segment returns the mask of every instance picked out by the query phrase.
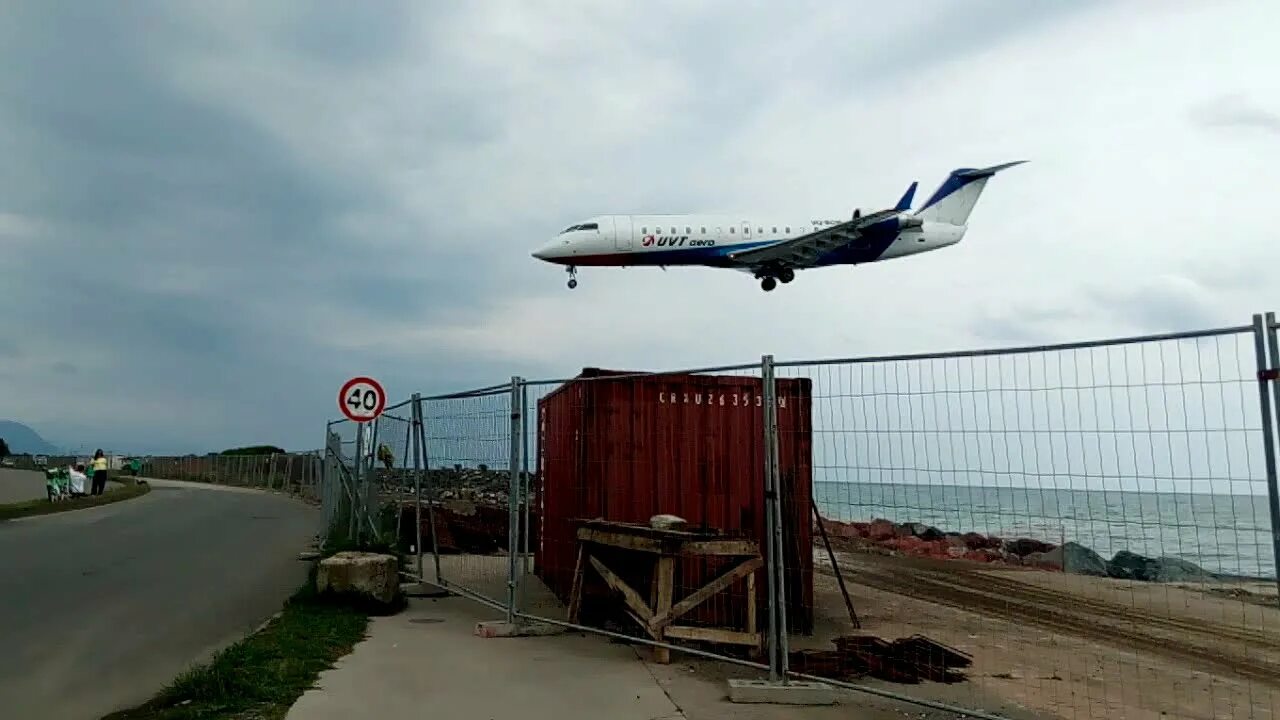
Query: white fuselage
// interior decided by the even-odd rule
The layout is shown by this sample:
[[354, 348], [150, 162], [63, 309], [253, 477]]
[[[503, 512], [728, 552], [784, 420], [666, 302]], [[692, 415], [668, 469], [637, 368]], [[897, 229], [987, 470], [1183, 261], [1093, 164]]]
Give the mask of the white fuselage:
[[[535, 258], [549, 262], [573, 266], [698, 265], [716, 267], [734, 267], [727, 257], [729, 253], [771, 245], [839, 224], [841, 220], [796, 218], [747, 220], [720, 215], [601, 215], [569, 227], [532, 254]], [[896, 227], [872, 230], [851, 242], [849, 246], [833, 250], [815, 265], [855, 264], [915, 254], [955, 244], [962, 240], [966, 226], [924, 221], [919, 226], [900, 230]]]

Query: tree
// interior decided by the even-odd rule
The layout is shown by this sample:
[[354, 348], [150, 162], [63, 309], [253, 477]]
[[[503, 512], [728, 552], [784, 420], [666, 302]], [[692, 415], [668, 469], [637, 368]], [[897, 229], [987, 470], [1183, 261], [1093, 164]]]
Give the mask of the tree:
[[221, 454], [225, 456], [252, 455], [261, 455], [286, 454], [284, 450], [276, 446], [266, 445], [254, 446], [235, 448], [224, 450]]
[[10, 449], [6, 442], [3, 438], [0, 438], [0, 459], [7, 457], [11, 454]]

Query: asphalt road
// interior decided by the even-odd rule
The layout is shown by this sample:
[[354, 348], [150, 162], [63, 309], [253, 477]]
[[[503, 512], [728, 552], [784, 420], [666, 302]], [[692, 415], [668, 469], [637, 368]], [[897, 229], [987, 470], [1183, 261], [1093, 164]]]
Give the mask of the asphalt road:
[[95, 720], [105, 714], [144, 702], [190, 665], [207, 660], [213, 652], [248, 633], [279, 610], [284, 600], [306, 579], [307, 564], [296, 559], [317, 531], [318, 511], [297, 501], [275, 495], [155, 481], [149, 495], [107, 506], [0, 523], [0, 717]]

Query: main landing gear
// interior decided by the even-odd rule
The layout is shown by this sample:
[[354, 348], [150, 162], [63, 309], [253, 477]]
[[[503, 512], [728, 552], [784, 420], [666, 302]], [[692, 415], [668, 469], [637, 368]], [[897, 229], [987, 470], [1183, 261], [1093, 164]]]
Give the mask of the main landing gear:
[[761, 287], [765, 292], [769, 292], [775, 289], [779, 281], [784, 284], [790, 283], [795, 277], [793, 268], [782, 268], [775, 273], [761, 276]]
[[577, 270], [576, 266], [568, 266], [567, 271], [569, 278], [567, 285], [569, 289], [573, 289], [577, 287], [578, 283], [576, 279]]

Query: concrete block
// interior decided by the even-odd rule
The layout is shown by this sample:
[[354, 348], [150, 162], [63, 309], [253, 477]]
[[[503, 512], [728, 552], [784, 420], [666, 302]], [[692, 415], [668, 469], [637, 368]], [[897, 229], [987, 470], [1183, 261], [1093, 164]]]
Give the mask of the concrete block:
[[504, 621], [490, 621], [477, 623], [475, 632], [477, 636], [486, 638], [503, 637], [531, 637], [557, 635], [563, 633], [565, 629], [559, 626], [550, 624], [525, 621], [518, 621], [514, 623], [508, 623]]
[[821, 705], [832, 705], [836, 703], [836, 692], [833, 687], [824, 683], [792, 680], [785, 684], [766, 680], [729, 679], [729, 701], [737, 703], [804, 705], [816, 706]]
[[396, 601], [399, 589], [397, 560], [393, 555], [348, 551], [339, 553], [320, 561], [316, 577], [316, 590], [322, 594], [328, 592], [365, 596], [384, 604], [390, 604]]

